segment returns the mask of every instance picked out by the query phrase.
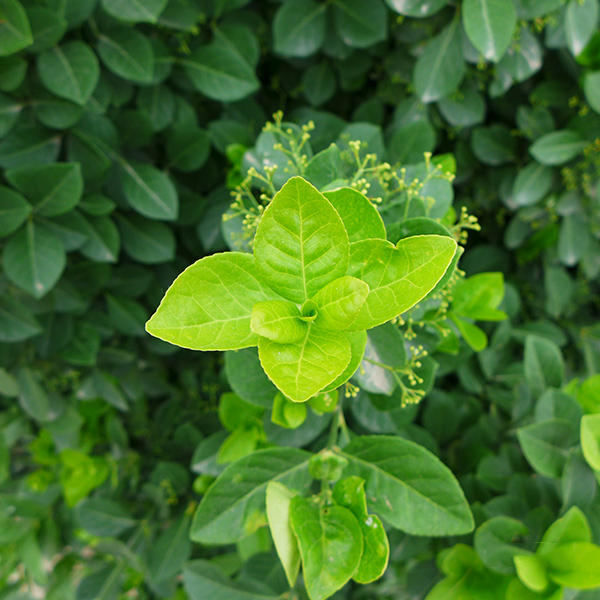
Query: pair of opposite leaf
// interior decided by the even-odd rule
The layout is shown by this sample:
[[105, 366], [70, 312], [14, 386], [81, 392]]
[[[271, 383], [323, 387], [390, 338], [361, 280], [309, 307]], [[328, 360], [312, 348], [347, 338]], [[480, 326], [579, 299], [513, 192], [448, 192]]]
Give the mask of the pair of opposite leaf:
[[408, 237], [394, 245], [387, 241], [385, 228], [379, 213], [363, 194], [349, 187], [322, 193], [300, 177], [292, 177], [278, 192], [263, 214], [254, 239], [254, 253], [226, 252], [203, 258], [186, 269], [169, 288], [159, 307], [145, 327], [149, 333], [175, 345], [197, 350], [231, 350], [258, 346], [261, 365], [270, 379], [291, 400], [302, 403], [319, 392], [335, 389], [347, 381], [360, 365], [366, 345], [366, 330], [385, 323], [412, 307], [432, 290], [450, 265], [456, 250], [456, 242], [448, 237], [433, 235]]
[[276, 549], [282, 563], [290, 587], [294, 587], [302, 562], [305, 587], [311, 600], [325, 600], [352, 579], [361, 584], [369, 583], [379, 578], [385, 571], [389, 557], [389, 545], [386, 533], [381, 521], [377, 516], [368, 514], [363, 478], [352, 476], [341, 480], [334, 486], [332, 497], [327, 503], [323, 497], [305, 498], [278, 482], [269, 482], [266, 493], [267, 517]]

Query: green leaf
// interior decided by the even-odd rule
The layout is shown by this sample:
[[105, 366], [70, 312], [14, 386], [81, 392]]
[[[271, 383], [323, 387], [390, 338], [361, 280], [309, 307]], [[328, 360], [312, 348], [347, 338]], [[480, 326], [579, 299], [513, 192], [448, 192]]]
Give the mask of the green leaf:
[[393, 10], [402, 15], [417, 18], [425, 18], [437, 12], [447, 4], [449, 0], [385, 0], [389, 7]]
[[300, 555], [297, 541], [292, 530], [290, 519], [290, 506], [292, 498], [298, 494], [277, 481], [272, 481], [266, 487], [266, 502], [267, 518], [277, 553], [281, 561], [290, 587], [294, 587], [299, 572], [300, 562]]
[[34, 6], [28, 8], [27, 13], [28, 18], [31, 27], [34, 43], [28, 47], [28, 52], [35, 54], [47, 50], [58, 43], [62, 38], [67, 30], [68, 24], [62, 15], [48, 8]]
[[63, 245], [55, 234], [43, 225], [29, 221], [25, 227], [8, 240], [4, 249], [3, 258], [4, 269], [7, 276], [13, 283], [36, 298], [40, 298], [47, 294], [54, 286], [61, 276], [66, 264], [66, 255]]
[[325, 192], [324, 195], [333, 206], [340, 216], [348, 234], [350, 243], [373, 238], [386, 239], [386, 233], [383, 221], [378, 211], [364, 194], [352, 188], [345, 187], [332, 191]]
[[407, 164], [413, 164], [422, 162], [424, 153], [428, 152], [432, 152], [436, 144], [436, 132], [427, 119], [420, 119], [407, 124], [401, 127], [395, 132], [390, 141], [388, 149], [390, 158], [394, 163]]
[[181, 570], [184, 564], [188, 559], [192, 550], [192, 545], [189, 539], [189, 533], [191, 517], [185, 513], [176, 520], [155, 540], [149, 555], [148, 566], [153, 581], [158, 583], [171, 579], [177, 575]]
[[312, 479], [308, 472], [308, 461], [311, 455], [303, 450], [277, 447], [256, 452], [228, 466], [207, 492], [196, 512], [191, 529], [190, 536], [193, 541], [204, 544], [218, 544], [222, 545], [236, 542], [266, 523], [264, 515], [266, 507], [265, 499], [267, 485], [272, 481], [278, 482], [293, 490], [303, 493], [308, 487]]
[[51, 131], [37, 125], [16, 126], [10, 133], [10, 136], [5, 136], [0, 142], [0, 167], [8, 169], [26, 164], [44, 164], [54, 162], [58, 155], [60, 147], [60, 137], [56, 136], [56, 132]]
[[537, 203], [547, 195], [551, 188], [553, 181], [553, 170], [546, 166], [541, 165], [535, 162], [530, 162], [524, 169], [520, 170], [515, 180], [512, 191], [514, 203], [518, 206], [529, 206]]
[[599, 12], [599, 8], [598, 0], [570, 0], [565, 11], [565, 31], [567, 44], [571, 52], [574, 56], [578, 56], [587, 46], [597, 28]]
[[333, 5], [333, 18], [336, 30], [342, 41], [348, 46], [358, 48], [366, 48], [386, 39], [388, 31], [388, 12], [381, 0], [334, 0]]
[[171, 128], [169, 132], [166, 146], [169, 157], [170, 164], [173, 168], [183, 172], [192, 172], [197, 170], [204, 165], [208, 158], [210, 153], [210, 139], [208, 134], [204, 129], [196, 128], [191, 128], [186, 125], [176, 125]]
[[[341, 178], [342, 164], [342, 156], [339, 147], [335, 144], [331, 144], [328, 148], [316, 154], [308, 163], [305, 170], [304, 177], [318, 189], [323, 189], [330, 185], [332, 182]], [[344, 219], [338, 206], [336, 209], [343, 221]], [[329, 201], [334, 204], [331, 198], [327, 197]], [[344, 223], [347, 229], [348, 224]]]
[[587, 230], [587, 219], [576, 213], [566, 215], [562, 221], [560, 227], [558, 246], [558, 256], [561, 262], [567, 266], [575, 266], [585, 255], [590, 243], [590, 239]]
[[349, 581], [359, 566], [363, 550], [363, 536], [358, 521], [351, 511], [341, 506], [324, 506], [317, 501], [296, 496], [291, 500], [290, 511], [292, 528], [297, 538], [302, 560], [304, 580], [310, 600], [325, 600]]
[[179, 203], [177, 191], [167, 175], [153, 166], [147, 164], [123, 162], [122, 167], [122, 182], [124, 194], [131, 207], [139, 213], [151, 219], [172, 221], [178, 217]]
[[517, 20], [513, 0], [465, 0], [463, 7], [463, 22], [467, 35], [472, 43], [487, 60], [498, 62], [502, 57], [510, 44]]
[[86, 225], [86, 232], [88, 236], [88, 240], [80, 249], [81, 254], [88, 258], [97, 262], [103, 262], [114, 263], [118, 261], [120, 249], [120, 233], [111, 217], [102, 216], [100, 217], [88, 217], [85, 219]]
[[84, 183], [79, 163], [56, 163], [48, 165], [23, 166], [7, 171], [4, 176], [11, 184], [24, 194], [34, 206], [34, 211], [41, 216], [52, 217], [67, 213], [77, 205], [82, 196]]
[[75, 512], [80, 526], [92, 535], [102, 537], [116, 537], [135, 526], [137, 522], [126, 509], [123, 508], [118, 502], [103, 498], [87, 498], [78, 505]]
[[40, 55], [37, 60], [37, 69], [40, 80], [46, 89], [58, 96], [74, 102], [79, 105], [85, 105], [96, 88], [100, 75], [100, 69], [98, 60], [95, 54], [89, 46], [83, 42], [75, 40], [60, 46], [56, 46]]
[[323, 389], [322, 392], [331, 392], [347, 382], [358, 369], [362, 360], [367, 342], [367, 335], [366, 331], [361, 331], [357, 332], [342, 332], [350, 344], [351, 352], [351, 357], [347, 367], [344, 370], [334, 381]]
[[258, 335], [279, 343], [294, 343], [306, 337], [308, 327], [307, 323], [301, 320], [301, 315], [300, 310], [295, 304], [285, 301], [268, 301], [258, 302], [252, 307], [251, 326], [252, 331]]
[[374, 581], [383, 575], [387, 567], [389, 556], [389, 543], [385, 530], [381, 521], [377, 516], [368, 514], [366, 496], [364, 487], [365, 481], [361, 478], [352, 475], [337, 482], [333, 491], [333, 498], [336, 503], [349, 509], [358, 520], [364, 538], [364, 548], [359, 567], [352, 578], [359, 583], [364, 584]]
[[232, 389], [239, 397], [248, 402], [260, 406], [270, 408], [277, 390], [268, 378], [260, 364], [257, 348], [248, 348], [232, 352], [226, 352], [225, 357], [225, 371], [228, 382]]
[[257, 422], [262, 416], [264, 409], [243, 400], [233, 393], [228, 392], [221, 395], [219, 402], [219, 419], [221, 423], [228, 431], [232, 432], [242, 427], [245, 427]]
[[529, 150], [533, 157], [541, 164], [550, 166], [563, 164], [573, 159], [581, 153], [586, 144], [586, 142], [578, 132], [566, 129], [549, 133], [537, 139], [531, 146]]
[[515, 566], [519, 579], [530, 589], [537, 592], [543, 592], [548, 586], [548, 580], [545, 565], [537, 555], [520, 555], [514, 557]]
[[254, 251], [258, 270], [264, 281], [279, 294], [290, 301], [301, 303], [311, 298], [325, 285], [347, 273], [349, 251], [348, 236], [338, 214], [325, 197], [306, 181], [299, 177], [292, 177], [280, 190], [266, 209], [258, 227], [254, 243]]
[[[9, 132], [18, 120], [20, 114], [23, 107], [23, 104], [17, 100], [0, 94], [0, 137], [2, 137]], [[2, 76], [0, 72], [0, 77]]]
[[507, 314], [497, 309], [504, 298], [504, 276], [500, 271], [493, 273], [480, 273], [460, 281], [453, 290], [452, 310], [456, 314], [480, 321], [497, 321], [507, 319]]
[[15, 53], [24, 48], [30, 46], [33, 42], [33, 38], [29, 22], [25, 11], [21, 3], [16, 0], [0, 0], [0, 56], [7, 56]]
[[11, 56], [7, 57], [0, 57], [0, 91], [10, 92], [15, 90], [21, 85], [26, 75], [27, 67], [28, 62], [18, 56]]
[[542, 48], [536, 36], [527, 29], [521, 27], [518, 38], [514, 38], [511, 44], [503, 58], [499, 64], [499, 68], [505, 70], [508, 76], [512, 77], [513, 81], [520, 82], [526, 80], [542, 68], [543, 60]]
[[163, 223], [150, 220], [136, 214], [128, 214], [127, 216], [119, 215], [118, 224], [124, 248], [128, 255], [137, 262], [144, 264], [158, 264], [168, 262], [174, 259], [176, 247], [176, 241], [173, 229]]
[[600, 472], [600, 414], [584, 415], [581, 421], [581, 440], [582, 450], [585, 458], [590, 467], [596, 471]]
[[294, 343], [281, 344], [261, 337], [258, 342], [261, 365], [271, 380], [287, 397], [296, 402], [304, 402], [325, 388], [343, 373], [350, 362], [351, 356], [350, 343], [343, 333], [322, 330], [311, 324], [304, 338]]
[[27, 367], [21, 367], [17, 373], [17, 378], [19, 389], [19, 402], [26, 413], [35, 420], [42, 423], [50, 420], [59, 415], [53, 414], [50, 400], [44, 388], [40, 382], [39, 374]]
[[319, 106], [327, 102], [334, 96], [336, 89], [336, 78], [335, 73], [329, 61], [323, 60], [305, 70], [302, 79], [303, 94], [312, 106]]
[[538, 554], [544, 556], [560, 545], [575, 542], [592, 542], [592, 535], [590, 526], [584, 513], [577, 507], [572, 507], [565, 515], [553, 523], [546, 531], [539, 545]]
[[342, 331], [349, 328], [363, 306], [369, 292], [369, 288], [367, 284], [356, 278], [344, 276], [324, 286], [313, 298], [318, 308], [318, 313], [315, 322], [315, 326], [332, 331]]
[[4, 186], [0, 186], [0, 237], [6, 236], [20, 228], [32, 211], [32, 207], [22, 195], [9, 188]]
[[[271, 416], [271, 422], [281, 427], [288, 429], [296, 429], [302, 425], [307, 419], [307, 403], [297, 403], [288, 399], [279, 391], [274, 397]], [[320, 396], [326, 396], [324, 393]]]
[[598, 113], [600, 113], [600, 71], [593, 72], [588, 72], [584, 77], [584, 81], [583, 85], [586, 98], [592, 109]]
[[479, 127], [474, 130], [471, 140], [472, 149], [474, 154], [482, 163], [492, 166], [498, 166], [516, 160], [516, 140], [508, 128], [503, 125], [497, 124], [484, 127]]
[[325, 40], [327, 24], [327, 5], [313, 0], [289, 0], [278, 9], [273, 22], [274, 51], [285, 56], [306, 57], [316, 52], [323, 44]]
[[469, 506], [459, 485], [451, 471], [437, 458], [422, 446], [398, 437], [380, 436], [362, 436], [345, 447], [341, 454], [351, 461], [344, 474], [361, 476], [366, 481], [365, 488], [372, 509], [382, 518], [393, 526], [412, 535], [442, 536], [466, 534], [473, 529], [474, 523]]
[[522, 547], [518, 545], [517, 538], [525, 536], [529, 533], [528, 528], [519, 521], [513, 518], [505, 516], [499, 516], [488, 520], [477, 529], [474, 539], [474, 546], [481, 560], [489, 569], [505, 575], [514, 574], [515, 570], [513, 557], [523, 553]]
[[199, 48], [187, 57], [178, 61], [185, 67], [186, 72], [195, 88], [209, 98], [224, 102], [232, 102], [243, 98], [256, 91], [259, 87], [259, 82], [252, 68], [239, 54], [236, 50], [219, 44], [209, 44]]
[[556, 583], [563, 586], [579, 589], [590, 589], [600, 586], [600, 570], [598, 566], [600, 562], [600, 547], [594, 544], [585, 542], [572, 542], [559, 545], [545, 556], [548, 576]]
[[160, 15], [166, 7], [168, 0], [101, 0], [102, 7], [107, 13], [121, 21], [132, 22], [137, 22], [156, 23]]
[[457, 89], [461, 83], [465, 74], [465, 68], [459, 31], [459, 21], [456, 17], [445, 29], [428, 43], [425, 49], [416, 62], [413, 75], [413, 83], [416, 93], [424, 103], [430, 103], [441, 99], [449, 95]]
[[364, 305], [351, 326], [352, 330], [368, 329], [384, 323], [401, 314], [413, 306], [428, 294], [441, 278], [450, 264], [456, 250], [456, 243], [449, 237], [431, 235], [433, 236], [414, 236], [399, 241], [396, 247], [384, 240], [367, 240], [351, 244], [351, 257], [348, 275], [358, 278], [368, 284], [370, 290]]
[[147, 323], [146, 328], [149, 333], [173, 344], [197, 350], [230, 350], [257, 345], [258, 337], [250, 328], [252, 308], [256, 302], [267, 300], [280, 300], [278, 296], [263, 284], [259, 277], [252, 254], [229, 252], [206, 257], [196, 262], [179, 275], [167, 292], [156, 312]]
[[28, 308], [21, 303], [5, 295], [0, 296], [0, 341], [9, 343], [16, 342], [20, 342], [38, 335], [43, 332], [43, 328]]
[[154, 51], [148, 38], [136, 29], [124, 26], [115, 26], [100, 33], [97, 50], [103, 63], [109, 71], [129, 81], [140, 84], [148, 84], [153, 81], [155, 61]]
[[517, 429], [517, 436], [525, 457], [534, 469], [541, 474], [553, 478], [560, 478], [567, 459], [568, 451], [577, 441], [577, 431], [570, 422], [557, 418], [553, 418]]
[[455, 325], [466, 343], [476, 352], [480, 352], [486, 348], [488, 344], [488, 340], [487, 336], [483, 330], [469, 321], [457, 317], [455, 312], [450, 310], [449, 317]]
[[535, 397], [539, 397], [548, 387], [561, 388], [564, 378], [564, 362], [559, 347], [553, 342], [548, 339], [533, 335], [528, 335], [525, 342], [525, 352], [524, 356], [525, 376], [527, 382], [531, 390]]
[[481, 123], [485, 120], [486, 106], [484, 96], [476, 89], [469, 87], [438, 101], [438, 107], [443, 116], [451, 125], [459, 127], [471, 127]]
[[277, 600], [278, 596], [259, 592], [254, 592], [252, 587], [248, 586], [247, 582], [239, 582], [230, 580], [224, 572], [213, 563], [205, 560], [196, 560], [184, 566], [183, 581], [186, 592], [191, 600]]

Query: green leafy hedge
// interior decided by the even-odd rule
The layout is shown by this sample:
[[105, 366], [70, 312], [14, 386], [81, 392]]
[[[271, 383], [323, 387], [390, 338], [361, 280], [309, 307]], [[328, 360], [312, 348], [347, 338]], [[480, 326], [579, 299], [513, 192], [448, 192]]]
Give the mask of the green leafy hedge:
[[[598, 598], [600, 526], [600, 326], [598, 322], [600, 261], [600, 43], [598, 0], [330, 0], [0, 0], [0, 599], [92, 600], [131, 597], [175, 600], [295, 598], [400, 598], [509, 600]], [[265, 209], [293, 176], [304, 179], [339, 213], [350, 243], [375, 211], [385, 228], [367, 234], [396, 249], [427, 235], [460, 245], [439, 284], [415, 306], [363, 326], [369, 337], [337, 395], [322, 380], [306, 403], [277, 391], [282, 381], [251, 347], [223, 353], [184, 350], [148, 335], [144, 326], [177, 276], [195, 261], [250, 253]], [[257, 336], [273, 335], [266, 312], [254, 317]]]

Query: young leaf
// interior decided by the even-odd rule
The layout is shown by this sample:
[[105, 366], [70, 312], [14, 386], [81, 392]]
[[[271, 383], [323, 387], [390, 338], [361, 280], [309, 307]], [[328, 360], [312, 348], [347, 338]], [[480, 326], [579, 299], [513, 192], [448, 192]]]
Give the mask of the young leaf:
[[351, 354], [350, 362], [344, 370], [332, 383], [327, 385], [321, 392], [325, 393], [334, 391], [349, 380], [359, 367], [364, 355], [367, 342], [367, 331], [360, 331], [358, 332], [342, 332], [350, 344]]
[[555, 548], [561, 545], [574, 542], [592, 542], [592, 536], [591, 529], [586, 517], [578, 507], [572, 507], [565, 515], [553, 523], [546, 531], [539, 545], [538, 553], [543, 556], [550, 552]]
[[56, 163], [48, 165], [23, 166], [7, 171], [4, 175], [10, 183], [25, 195], [34, 206], [34, 211], [40, 215], [50, 217], [67, 213], [75, 207], [81, 198], [84, 185], [80, 164], [76, 163]]
[[96, 55], [88, 45], [81, 41], [76, 40], [60, 46], [55, 46], [38, 57], [37, 66], [39, 77], [45, 88], [57, 96], [64, 98], [82, 106], [86, 104], [97, 85], [100, 75], [100, 67]]
[[269, 525], [277, 553], [283, 566], [290, 587], [294, 588], [300, 565], [300, 555], [297, 541], [292, 530], [290, 519], [290, 506], [292, 498], [298, 494], [277, 481], [272, 481], [267, 485], [266, 494], [266, 508]]
[[258, 335], [279, 343], [293, 343], [305, 338], [308, 328], [308, 324], [300, 319], [301, 315], [300, 310], [295, 304], [285, 301], [264, 301], [255, 303], [252, 309], [251, 324], [252, 331]]
[[363, 550], [363, 537], [359, 523], [351, 511], [340, 506], [324, 506], [317, 501], [297, 496], [291, 500], [290, 508], [291, 524], [298, 541], [302, 562], [304, 579], [310, 600], [325, 600], [344, 585], [355, 573], [359, 566]]
[[52, 289], [61, 276], [66, 264], [66, 254], [62, 243], [54, 233], [43, 225], [29, 221], [26, 226], [12, 237], [6, 244], [3, 255], [3, 262], [6, 275], [13, 283], [36, 298], [41, 298]]
[[334, 207], [342, 219], [351, 243], [363, 240], [377, 238], [386, 239], [386, 230], [380, 214], [366, 196], [355, 189], [345, 187], [333, 191], [325, 192], [324, 195]]
[[364, 548], [359, 567], [352, 578], [359, 583], [364, 584], [374, 581], [383, 575], [387, 567], [389, 556], [389, 543], [385, 530], [381, 521], [377, 516], [368, 514], [366, 496], [364, 487], [365, 481], [361, 477], [351, 476], [337, 482], [333, 491], [333, 497], [336, 503], [349, 509], [357, 519], [362, 530], [364, 541]]
[[370, 290], [364, 305], [349, 329], [355, 330], [368, 329], [384, 323], [408, 310], [429, 293], [441, 278], [450, 264], [456, 250], [456, 242], [449, 237], [433, 235], [429, 236], [415, 236], [401, 240], [396, 247], [384, 240], [367, 240], [351, 244], [351, 257], [348, 275], [359, 278], [369, 285]]
[[538, 592], [542, 592], [547, 588], [549, 583], [545, 565], [537, 555], [519, 555], [514, 557], [514, 561], [518, 577], [529, 589]]
[[466, 33], [470, 40], [486, 59], [497, 63], [506, 51], [510, 43], [517, 22], [516, 13], [513, 0], [465, 0], [463, 7], [463, 21]]
[[369, 286], [362, 281], [353, 277], [346, 276], [335, 280], [322, 288], [313, 298], [318, 310], [315, 326], [321, 328], [332, 331], [342, 331], [348, 328], [355, 318], [362, 307], [369, 292]]
[[366, 480], [365, 489], [372, 509], [391, 525], [412, 535], [440, 536], [447, 535], [460, 535], [470, 532], [474, 526], [473, 517], [460, 486], [451, 471], [436, 457], [420, 445], [398, 437], [380, 436], [364, 436], [354, 440], [340, 453], [351, 462], [344, 473], [361, 477]]
[[351, 359], [350, 343], [343, 333], [322, 330], [311, 324], [308, 328], [305, 337], [297, 342], [281, 344], [260, 336], [258, 343], [261, 365], [271, 380], [287, 397], [296, 402], [304, 402], [328, 386], [344, 372]]
[[255, 302], [280, 298], [259, 280], [253, 256], [245, 253], [229, 252], [206, 257], [196, 262], [179, 275], [167, 292], [156, 312], [147, 323], [146, 328], [149, 333], [173, 344], [196, 350], [231, 350], [257, 345], [258, 337], [250, 328], [252, 309]]
[[271, 418], [271, 422], [287, 429], [296, 429], [302, 425], [306, 420], [307, 416], [307, 404], [294, 402], [288, 399], [279, 391], [273, 399]]
[[192, 525], [190, 534], [191, 540], [204, 544], [228, 544], [236, 542], [265, 524], [264, 517], [266, 488], [269, 482], [275, 481], [301, 493], [307, 489], [312, 479], [308, 472], [308, 461], [311, 455], [304, 450], [277, 447], [256, 452], [235, 462], [227, 467], [207, 492], [196, 512]]
[[562, 586], [579, 589], [590, 589], [600, 586], [600, 546], [587, 542], [571, 542], [558, 545], [544, 556], [547, 566], [547, 572], [550, 579]]
[[347, 273], [349, 250], [348, 235], [338, 214], [325, 197], [306, 181], [299, 177], [293, 177], [281, 188], [265, 211], [258, 227], [254, 243], [254, 251], [259, 272], [267, 284], [286, 299], [300, 303], [312, 297], [325, 285]]
[[456, 314], [480, 321], [499, 321], [507, 318], [507, 314], [497, 309], [504, 297], [504, 278], [502, 272], [494, 273], [480, 273], [460, 281], [453, 291], [453, 298], [452, 309]]
[[600, 414], [584, 415], [581, 421], [581, 443], [584, 456], [587, 462], [595, 471], [600, 472]]

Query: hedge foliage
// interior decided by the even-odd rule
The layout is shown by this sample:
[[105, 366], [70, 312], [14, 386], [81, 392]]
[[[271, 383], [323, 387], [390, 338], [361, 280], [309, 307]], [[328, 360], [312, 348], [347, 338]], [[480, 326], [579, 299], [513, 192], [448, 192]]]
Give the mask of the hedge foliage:
[[[600, 599], [600, 296], [600, 2], [593, 0], [0, 0], [0, 599], [93, 600], [97, 599], [238, 600], [357, 598], [512, 600]], [[222, 353], [184, 350], [147, 335], [144, 327], [177, 275], [197, 260], [218, 252], [249, 252], [263, 212], [286, 182], [297, 175], [334, 201], [332, 189], [350, 187], [378, 211], [392, 245], [426, 234], [454, 239], [460, 246], [438, 287], [401, 317], [369, 330], [364, 360], [339, 395], [323, 393], [297, 404], [276, 391], [252, 348]], [[356, 524], [370, 519], [388, 534], [370, 539]], [[309, 555], [315, 540], [321, 540], [324, 556]], [[340, 528], [353, 532], [350, 540], [332, 533]], [[304, 574], [289, 591], [300, 564]], [[339, 558], [323, 570], [325, 555]]]

